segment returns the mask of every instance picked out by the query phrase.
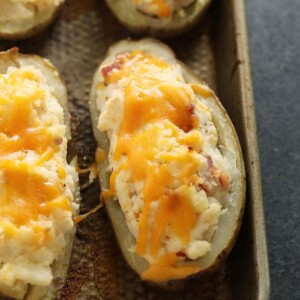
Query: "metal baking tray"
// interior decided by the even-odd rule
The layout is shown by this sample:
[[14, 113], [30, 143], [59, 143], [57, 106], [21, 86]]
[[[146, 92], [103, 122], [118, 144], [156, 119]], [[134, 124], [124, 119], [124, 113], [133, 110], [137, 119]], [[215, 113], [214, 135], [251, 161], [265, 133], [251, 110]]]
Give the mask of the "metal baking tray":
[[[111, 227], [104, 210], [96, 213], [79, 224], [67, 279], [65, 282], [56, 282], [62, 289], [57, 299], [103, 299], [107, 300], [118, 299], [130, 300], [154, 299], [158, 300], [209, 299], [269, 300], [269, 277], [262, 196], [256, 132], [256, 126], [248, 50], [244, 0], [215, 0], [204, 19], [186, 35], [166, 41], [173, 49], [179, 58], [189, 66], [215, 89], [221, 101], [227, 110], [237, 130], [241, 143], [245, 161], [247, 178], [247, 196], [245, 213], [240, 234], [234, 249], [221, 269], [207, 278], [194, 278], [176, 291], [167, 291], [143, 283], [126, 265], [115, 242]], [[0, 42], [0, 49], [4, 50], [16, 45], [25, 53], [35, 53], [50, 59], [59, 70], [66, 84], [69, 94], [69, 104], [72, 117], [72, 130], [80, 167], [85, 168], [94, 162], [94, 151], [96, 146], [92, 133], [88, 108], [88, 97], [94, 71], [110, 45], [115, 41], [130, 36], [127, 30], [122, 27], [111, 14], [103, 0], [69, 0], [63, 8], [56, 22], [46, 31], [34, 38], [21, 42]], [[99, 187], [97, 183], [89, 184], [87, 175], [81, 175], [82, 202], [80, 211], [83, 213], [94, 207], [99, 201]]]

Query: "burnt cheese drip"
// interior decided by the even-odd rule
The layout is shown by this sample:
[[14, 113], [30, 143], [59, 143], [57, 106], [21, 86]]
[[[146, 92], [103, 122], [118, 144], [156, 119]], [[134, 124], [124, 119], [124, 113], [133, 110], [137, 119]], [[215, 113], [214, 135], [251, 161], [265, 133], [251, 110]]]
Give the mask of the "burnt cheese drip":
[[[169, 71], [172, 65], [138, 51], [128, 54], [118, 55], [112, 64], [102, 69], [102, 74], [105, 80], [105, 84], [115, 84], [124, 77], [128, 79], [124, 92], [124, 112], [118, 135], [116, 147], [113, 158], [117, 162], [122, 162], [118, 169], [113, 170], [110, 180], [110, 193], [115, 193], [115, 180], [121, 171], [130, 171], [131, 182], [144, 181], [142, 196], [143, 208], [138, 218], [139, 232], [137, 239], [136, 252], [143, 257], [147, 253], [154, 257], [154, 261], [143, 275], [144, 279], [157, 280], [165, 280], [182, 278], [197, 272], [199, 268], [195, 266], [184, 267], [177, 263], [181, 260], [175, 252], [164, 255], [159, 254], [162, 239], [167, 227], [180, 239], [183, 245], [187, 245], [190, 240], [190, 233], [196, 224], [198, 216], [191, 199], [177, 192], [175, 188], [183, 186], [187, 188], [191, 183], [199, 166], [199, 162], [193, 157], [192, 152], [201, 150], [202, 140], [196, 130], [199, 121], [194, 114], [194, 95], [187, 90], [183, 84], [174, 84], [168, 80], [164, 81], [158, 75], [151, 76], [151, 69], [156, 69], [163, 74]], [[159, 147], [162, 129], [169, 130], [178, 143], [186, 147], [186, 151], [178, 156], [171, 153], [159, 153]], [[148, 218], [151, 212], [151, 203], [158, 202], [155, 218], [155, 224], [151, 226]], [[178, 174], [174, 174], [173, 169], [174, 164], [179, 167]], [[160, 269], [159, 279], [158, 274]]]

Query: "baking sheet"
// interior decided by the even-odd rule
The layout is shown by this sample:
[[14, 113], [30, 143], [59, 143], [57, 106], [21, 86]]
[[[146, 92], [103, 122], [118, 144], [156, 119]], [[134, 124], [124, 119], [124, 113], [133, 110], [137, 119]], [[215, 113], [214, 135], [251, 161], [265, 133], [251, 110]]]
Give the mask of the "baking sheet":
[[[205, 278], [193, 278], [183, 287], [176, 287], [176, 291], [166, 291], [142, 282], [126, 265], [115, 242], [112, 230], [104, 210], [99, 211], [82, 222], [78, 227], [69, 271], [66, 282], [57, 282], [61, 289], [58, 299], [133, 299], [155, 299], [160, 300], [175, 299], [268, 299], [269, 291], [268, 266], [263, 218], [254, 110], [252, 97], [243, 2], [242, 0], [219, 0], [211, 7], [203, 20], [189, 33], [181, 37], [166, 41], [176, 53], [179, 59], [188, 65], [214, 89], [227, 109], [237, 129], [241, 142], [245, 158], [248, 190], [245, 216], [240, 236], [233, 252], [220, 271]], [[92, 133], [88, 109], [88, 96], [94, 71], [110, 45], [115, 41], [130, 36], [127, 30], [122, 27], [111, 14], [103, 0], [71, 0], [66, 2], [56, 22], [47, 30], [38, 36], [23, 42], [0, 42], [1, 51], [17, 45], [23, 53], [35, 53], [50, 59], [60, 72], [68, 88], [74, 144], [78, 154], [79, 167], [84, 168], [90, 166], [94, 161], [94, 153], [96, 146]], [[89, 184], [87, 175], [81, 175], [81, 188], [82, 196], [81, 213], [85, 213], [99, 203], [99, 187], [97, 183]]]

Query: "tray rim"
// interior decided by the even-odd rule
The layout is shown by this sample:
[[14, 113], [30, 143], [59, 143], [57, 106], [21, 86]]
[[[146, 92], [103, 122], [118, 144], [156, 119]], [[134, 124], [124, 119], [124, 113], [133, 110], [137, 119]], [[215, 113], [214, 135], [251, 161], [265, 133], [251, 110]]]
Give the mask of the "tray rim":
[[234, 26], [236, 41], [236, 55], [243, 63], [238, 65], [237, 72], [240, 79], [241, 97], [243, 113], [247, 133], [245, 138], [247, 143], [246, 148], [248, 153], [245, 153], [245, 165], [250, 184], [247, 187], [251, 194], [251, 206], [253, 217], [252, 228], [254, 236], [254, 245], [255, 259], [257, 274], [257, 300], [266, 300], [270, 299], [270, 279], [268, 253], [266, 238], [266, 230], [264, 212], [259, 155], [255, 107], [252, 78], [251, 62], [248, 39], [248, 32], [246, 11], [245, 0], [231, 0], [232, 4], [234, 17]]
[[256, 300], [266, 300], [270, 299], [270, 281], [268, 255], [266, 239], [266, 232], [263, 203], [259, 158], [256, 120], [251, 69], [251, 63], [248, 39], [247, 21], [245, 0], [232, 0], [227, 4], [232, 6], [234, 19], [233, 24], [235, 33], [236, 53], [237, 58], [243, 62], [243, 64], [239, 64], [236, 70], [240, 80], [241, 101], [243, 102], [241, 106], [243, 116], [245, 123], [244, 127], [246, 135], [245, 139], [246, 143], [245, 150], [246, 148], [245, 158], [246, 168], [249, 180], [248, 189], [250, 193], [249, 201], [251, 201], [251, 213], [253, 218], [251, 224], [253, 234], [255, 267], [257, 278], [256, 282], [257, 286]]

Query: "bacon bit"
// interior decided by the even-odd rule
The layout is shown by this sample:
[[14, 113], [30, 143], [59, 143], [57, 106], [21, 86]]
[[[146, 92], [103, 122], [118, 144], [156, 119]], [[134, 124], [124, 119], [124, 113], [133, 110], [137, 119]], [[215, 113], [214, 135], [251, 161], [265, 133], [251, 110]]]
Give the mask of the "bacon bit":
[[99, 204], [94, 208], [88, 212], [82, 215], [77, 216], [73, 217], [73, 221], [76, 225], [77, 224], [79, 223], [90, 215], [96, 212], [105, 205], [104, 204], [102, 201], [100, 204]]
[[63, 140], [64, 139], [58, 137], [54, 139], [54, 143], [57, 145], [58, 145], [62, 144]]
[[205, 183], [197, 185], [203, 190], [204, 190], [207, 195], [209, 192], [209, 188], [207, 184]]
[[189, 132], [193, 129], [193, 125], [191, 124], [183, 124], [185, 125], [181, 126], [181, 128], [184, 132], [188, 133]]
[[230, 180], [229, 176], [225, 171], [217, 170], [213, 170], [212, 175], [215, 179], [221, 186], [224, 190], [227, 190], [229, 185]]
[[186, 133], [190, 131], [194, 128], [195, 124], [195, 118], [193, 117], [194, 113], [195, 106], [191, 102], [187, 108], [187, 112], [184, 117], [184, 122], [183, 124], [179, 124], [179, 127]]
[[101, 69], [101, 73], [105, 79], [106, 80], [109, 75], [110, 75], [112, 71], [116, 70], [120, 70], [120, 69], [122, 65], [125, 61], [128, 55], [129, 54], [120, 54], [116, 56], [115, 61], [111, 64]]
[[222, 172], [220, 176], [219, 177], [219, 181], [222, 187], [226, 190], [228, 189], [229, 185], [229, 180], [230, 182], [229, 176], [226, 172]]
[[186, 257], [186, 254], [184, 252], [180, 251], [176, 253], [176, 256], [179, 257]]
[[195, 107], [194, 104], [191, 103], [188, 109], [188, 110], [190, 114], [194, 114]]
[[208, 155], [206, 156], [208, 164], [208, 169], [211, 174], [213, 170], [213, 163], [212, 159], [210, 155]]
[[112, 64], [102, 68], [101, 71], [101, 73], [105, 79], [108, 77], [113, 70], [119, 70], [121, 68], [121, 64], [117, 59], [116, 61], [112, 63]]

